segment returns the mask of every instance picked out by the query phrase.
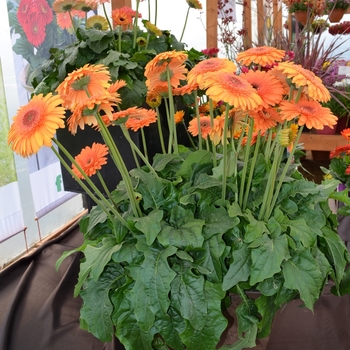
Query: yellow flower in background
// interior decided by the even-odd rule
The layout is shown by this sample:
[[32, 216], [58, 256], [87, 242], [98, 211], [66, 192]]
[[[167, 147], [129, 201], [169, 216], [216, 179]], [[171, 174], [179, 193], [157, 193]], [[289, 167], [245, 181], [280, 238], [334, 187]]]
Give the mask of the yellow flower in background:
[[197, 0], [186, 0], [186, 1], [190, 8], [198, 9], [202, 9], [202, 4]]
[[108, 30], [109, 28], [108, 22], [105, 17], [99, 15], [95, 15], [93, 16], [88, 18], [86, 22], [86, 27], [89, 28], [93, 28], [99, 30]]
[[155, 108], [159, 106], [161, 103], [162, 99], [161, 95], [156, 92], [153, 91], [149, 91], [146, 97], [146, 102], [151, 108]]
[[21, 107], [13, 118], [13, 122], [8, 135], [8, 142], [16, 153], [24, 157], [27, 157], [37, 153], [42, 146], [52, 147], [52, 140], [58, 128], [64, 128], [65, 109], [60, 105], [64, 102], [59, 95], [53, 95], [50, 93], [44, 97], [42, 94], [33, 96], [27, 105]]
[[144, 24], [145, 28], [151, 33], [157, 36], [161, 36], [162, 35], [162, 31], [158, 28], [157, 27], [157, 26], [153, 24], [149, 21], [145, 21]]

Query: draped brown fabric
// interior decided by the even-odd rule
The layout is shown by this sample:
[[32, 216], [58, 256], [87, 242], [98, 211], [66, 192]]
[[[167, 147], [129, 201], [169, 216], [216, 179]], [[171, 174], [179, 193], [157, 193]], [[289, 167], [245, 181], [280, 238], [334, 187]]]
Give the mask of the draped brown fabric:
[[[82, 244], [83, 238], [76, 224], [61, 236], [45, 244], [30, 256], [21, 259], [0, 273], [0, 350], [103, 350], [121, 350], [125, 348], [115, 339], [110, 343], [102, 343], [87, 332], [80, 329], [79, 324], [79, 312], [81, 305], [81, 298], [73, 298], [73, 289], [78, 277], [80, 254], [75, 254], [67, 258], [56, 273], [55, 263], [64, 251], [77, 247]], [[314, 306], [314, 313], [303, 307], [301, 300], [294, 300], [279, 311], [274, 322], [270, 337], [254, 349], [279, 350], [350, 350], [350, 296], [337, 297], [331, 294], [328, 286]]]

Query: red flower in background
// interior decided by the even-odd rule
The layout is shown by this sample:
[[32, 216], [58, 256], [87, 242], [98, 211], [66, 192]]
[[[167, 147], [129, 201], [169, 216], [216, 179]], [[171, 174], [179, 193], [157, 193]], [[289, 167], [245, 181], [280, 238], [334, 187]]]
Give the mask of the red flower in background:
[[53, 19], [53, 15], [52, 10], [46, 1], [47, 0], [21, 0], [18, 10], [18, 20], [24, 31], [26, 35], [29, 42], [33, 45], [37, 47], [42, 44], [45, 39], [46, 33], [46, 25], [50, 23]]

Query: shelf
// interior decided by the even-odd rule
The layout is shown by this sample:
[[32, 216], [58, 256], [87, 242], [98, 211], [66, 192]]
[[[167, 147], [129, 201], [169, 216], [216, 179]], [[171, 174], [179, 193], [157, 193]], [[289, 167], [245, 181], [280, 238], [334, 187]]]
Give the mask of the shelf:
[[330, 151], [334, 150], [337, 146], [347, 145], [348, 143], [346, 139], [340, 135], [313, 134], [311, 133], [302, 133], [300, 138], [299, 143], [303, 143], [304, 149], [307, 150], [326, 151]]

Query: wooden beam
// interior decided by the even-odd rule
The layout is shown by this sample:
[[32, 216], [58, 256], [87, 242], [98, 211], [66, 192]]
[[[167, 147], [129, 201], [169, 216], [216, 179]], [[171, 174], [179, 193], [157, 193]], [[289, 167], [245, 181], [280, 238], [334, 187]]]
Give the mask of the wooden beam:
[[218, 44], [218, 28], [217, 30], [218, 24], [218, 0], [207, 0], [206, 3], [206, 19], [207, 35], [206, 42], [207, 48], [217, 48]]
[[280, 1], [278, 0], [274, 0], [273, 3], [273, 21], [274, 33], [281, 33], [282, 29], [282, 5]]
[[111, 0], [111, 5], [112, 9], [117, 8], [119, 8], [125, 6], [131, 7], [131, 0]]
[[258, 1], [257, 4], [257, 17], [258, 31], [257, 36], [258, 34], [258, 43], [259, 45], [263, 45], [265, 42], [265, 38], [266, 30], [265, 25], [266, 17], [265, 19], [264, 1]]
[[243, 27], [246, 32], [246, 34], [244, 38], [244, 48], [247, 49], [251, 47], [252, 45], [252, 30], [251, 11], [252, 13], [251, 6], [251, 0], [245, 0], [243, 4]]
[[330, 151], [334, 150], [337, 146], [344, 146], [348, 144], [347, 140], [343, 136], [339, 135], [311, 134], [313, 133], [302, 133], [300, 138], [299, 143], [303, 143], [304, 149], [307, 150], [326, 151]]

